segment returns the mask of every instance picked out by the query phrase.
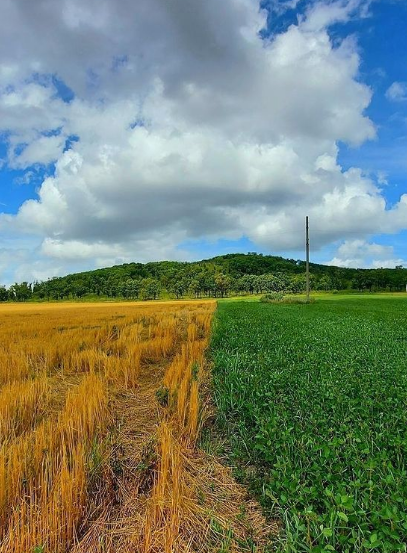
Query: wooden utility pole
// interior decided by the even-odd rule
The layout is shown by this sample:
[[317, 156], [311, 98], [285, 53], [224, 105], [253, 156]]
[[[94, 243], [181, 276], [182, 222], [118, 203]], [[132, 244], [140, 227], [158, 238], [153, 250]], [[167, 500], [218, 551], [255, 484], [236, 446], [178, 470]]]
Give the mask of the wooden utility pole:
[[305, 224], [306, 228], [306, 294], [307, 302], [309, 302], [310, 298], [310, 284], [309, 263], [309, 219], [307, 215], [306, 218]]

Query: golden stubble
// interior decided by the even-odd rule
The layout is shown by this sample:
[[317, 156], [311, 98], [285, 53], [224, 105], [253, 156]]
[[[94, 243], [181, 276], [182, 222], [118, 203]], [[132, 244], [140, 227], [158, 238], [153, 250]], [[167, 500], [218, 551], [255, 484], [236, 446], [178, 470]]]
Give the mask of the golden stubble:
[[103, 491], [105, 452], [113, 419], [109, 400], [113, 395], [138, 388], [140, 369], [167, 365], [164, 384], [168, 388], [169, 406], [157, 430], [159, 462], [143, 536], [143, 549], [148, 552], [158, 539], [166, 551], [173, 551], [176, 544], [183, 501], [187, 495], [182, 488], [183, 451], [195, 442], [199, 426], [199, 390], [203, 368], [203, 356], [207, 343], [215, 302], [161, 302], [163, 303], [6, 305], [0, 307], [0, 553], [22, 553], [35, 550], [56, 553], [66, 552], [76, 540], [89, 516], [89, 506], [95, 502], [93, 487], [97, 481], [99, 497], [109, 494], [108, 477]]

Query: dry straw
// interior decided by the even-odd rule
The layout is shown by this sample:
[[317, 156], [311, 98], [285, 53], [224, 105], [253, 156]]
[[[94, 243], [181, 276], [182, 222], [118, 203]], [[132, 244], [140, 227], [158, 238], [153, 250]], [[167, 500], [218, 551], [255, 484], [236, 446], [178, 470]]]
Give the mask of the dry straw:
[[[86, 553], [126, 553], [133, 551], [148, 553], [179, 553], [213, 551], [229, 539], [229, 551], [244, 551], [241, 545], [249, 530], [261, 549], [266, 527], [257, 507], [249, 506], [245, 518], [239, 515], [245, 496], [243, 490], [235, 484], [229, 470], [198, 450], [196, 445], [204, 411], [201, 403], [208, 376], [205, 356], [215, 302], [166, 303], [6, 305], [0, 307], [0, 553]], [[159, 403], [156, 390], [163, 392]]]

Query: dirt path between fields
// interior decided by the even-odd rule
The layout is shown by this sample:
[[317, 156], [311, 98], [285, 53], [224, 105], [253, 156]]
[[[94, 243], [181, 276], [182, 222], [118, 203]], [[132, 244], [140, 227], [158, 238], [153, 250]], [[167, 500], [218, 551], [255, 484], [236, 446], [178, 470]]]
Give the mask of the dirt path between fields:
[[110, 472], [104, 476], [111, 480], [109, 487], [111, 491], [110, 502], [99, 516], [89, 527], [86, 533], [80, 540], [79, 544], [72, 549], [72, 553], [129, 553], [137, 550], [134, 538], [139, 536], [142, 518], [153, 483], [154, 473], [156, 469], [155, 446], [155, 438], [162, 411], [157, 399], [156, 392], [160, 386], [165, 369], [156, 365], [143, 367], [140, 376], [140, 386], [133, 392], [116, 396], [112, 402], [112, 411], [115, 415], [112, 454], [110, 464]]
[[138, 387], [134, 392], [117, 395], [112, 402], [112, 411], [115, 415], [112, 453], [109, 470], [104, 477], [109, 480], [110, 495], [108, 504], [106, 500], [106, 480], [101, 488], [102, 495], [95, 497], [95, 504], [105, 504], [104, 510], [97, 515], [91, 513], [87, 520], [93, 520], [88, 526], [86, 532], [72, 549], [70, 553], [206, 553], [219, 552], [236, 553], [251, 552], [262, 553], [278, 531], [277, 523], [267, 523], [258, 504], [248, 497], [246, 489], [236, 483], [230, 469], [221, 464], [219, 460], [195, 447], [180, 447], [182, 462], [182, 478], [184, 494], [181, 504], [186, 506], [179, 516], [179, 537], [177, 543], [169, 548], [155, 545], [146, 545], [145, 531], [151, 512], [151, 496], [159, 464], [157, 456], [157, 433], [160, 422], [165, 418], [166, 409], [159, 405], [156, 392], [160, 388], [166, 367], [150, 366], [142, 367]]

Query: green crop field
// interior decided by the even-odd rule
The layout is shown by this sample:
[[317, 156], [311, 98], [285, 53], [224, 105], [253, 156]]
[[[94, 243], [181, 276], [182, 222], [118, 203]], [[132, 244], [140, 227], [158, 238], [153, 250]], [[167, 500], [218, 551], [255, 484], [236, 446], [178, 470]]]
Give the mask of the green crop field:
[[398, 298], [345, 298], [340, 301], [327, 299], [308, 305], [265, 304], [250, 302], [223, 302], [219, 304], [211, 347], [214, 364], [214, 396], [217, 407], [217, 427], [226, 440], [225, 450], [239, 477], [261, 501], [266, 513], [281, 520], [282, 531], [276, 547], [279, 552], [315, 552], [406, 551], [407, 535], [407, 300]]

